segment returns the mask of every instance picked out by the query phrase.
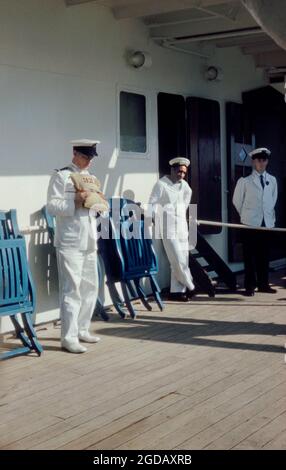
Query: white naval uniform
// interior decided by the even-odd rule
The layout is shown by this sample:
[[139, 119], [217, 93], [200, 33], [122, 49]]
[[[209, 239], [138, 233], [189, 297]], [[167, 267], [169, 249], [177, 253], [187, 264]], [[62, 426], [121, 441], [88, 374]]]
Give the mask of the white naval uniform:
[[275, 212], [274, 210], [277, 199], [277, 185], [276, 178], [266, 172], [263, 173], [264, 189], [262, 187], [260, 179], [260, 174], [255, 170], [253, 170], [252, 174], [247, 177], [239, 179], [235, 188], [233, 199], [233, 203], [239, 213], [242, 224], [260, 227], [264, 219], [265, 226], [271, 228], [275, 226]]
[[[277, 185], [276, 178], [265, 172], [261, 174], [254, 170], [249, 177], [239, 179], [236, 186], [233, 197], [233, 203], [239, 213], [242, 224], [258, 227], [265, 226], [271, 228], [275, 226], [275, 212], [274, 210], [277, 199]], [[269, 260], [270, 238], [269, 233], [250, 230], [246, 230], [242, 235], [245, 271], [244, 282], [246, 291], [253, 292], [256, 287], [260, 290], [264, 291], [269, 289]]]
[[51, 215], [56, 217], [55, 240], [55, 246], [57, 250], [57, 255], [59, 278], [60, 306], [61, 318], [61, 333], [62, 341], [77, 342], [79, 334], [87, 334], [97, 298], [98, 288], [97, 251], [97, 237], [96, 220], [94, 216], [90, 215], [89, 210], [85, 208], [76, 208], [74, 200], [75, 196], [75, 189], [70, 177], [71, 172], [77, 172], [83, 174], [89, 174], [87, 170], [81, 170], [72, 163], [66, 168], [55, 172], [52, 176], [49, 184], [47, 202], [47, 210]]
[[[192, 277], [189, 267], [189, 237], [188, 226], [186, 218], [186, 212], [191, 200], [192, 191], [188, 183], [184, 179], [174, 184], [168, 176], [163, 176], [155, 185], [153, 189], [148, 204], [152, 204], [155, 220], [159, 222], [160, 233], [165, 251], [169, 260], [171, 269], [171, 281], [170, 292], [175, 293], [184, 293], [187, 289], [194, 290], [194, 286]], [[161, 208], [167, 213], [168, 226], [165, 226], [166, 216], [164, 218]]]

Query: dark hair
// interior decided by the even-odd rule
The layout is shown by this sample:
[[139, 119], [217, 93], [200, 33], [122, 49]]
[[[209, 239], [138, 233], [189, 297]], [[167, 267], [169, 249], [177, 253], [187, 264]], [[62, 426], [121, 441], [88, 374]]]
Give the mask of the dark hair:
[[252, 160], [259, 159], [264, 160], [268, 160], [270, 155], [266, 152], [264, 151], [260, 151], [262, 152], [257, 153], [252, 156]]

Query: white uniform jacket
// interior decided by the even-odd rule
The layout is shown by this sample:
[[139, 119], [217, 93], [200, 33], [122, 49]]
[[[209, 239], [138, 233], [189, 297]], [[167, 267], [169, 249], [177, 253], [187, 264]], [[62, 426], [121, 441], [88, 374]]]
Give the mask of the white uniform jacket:
[[266, 227], [271, 228], [275, 226], [275, 212], [274, 210], [277, 199], [277, 185], [276, 178], [266, 172], [263, 173], [264, 189], [262, 187], [259, 174], [255, 170], [247, 177], [239, 179], [236, 186], [233, 197], [233, 203], [240, 216], [241, 222], [246, 225], [257, 226], [261, 226], [264, 218]]
[[164, 176], [156, 183], [153, 189], [148, 203], [153, 205], [153, 212], [155, 216], [159, 217], [161, 237], [166, 238], [166, 228], [163, 224], [163, 218], [161, 212], [162, 208], [168, 217], [168, 238], [175, 238], [179, 237], [184, 239], [188, 238], [188, 226], [186, 216], [186, 212], [191, 200], [192, 191], [188, 183], [184, 180], [174, 184], [168, 176]]
[[155, 184], [148, 203], [152, 204], [153, 213], [159, 226], [162, 240], [171, 268], [171, 280], [170, 291], [184, 293], [186, 289], [193, 290], [194, 286], [192, 276], [189, 267], [189, 236], [186, 212], [191, 200], [192, 190], [186, 181], [182, 180], [177, 183], [173, 183], [168, 176], [164, 176]]
[[51, 215], [56, 217], [55, 241], [54, 243], [57, 248], [66, 249], [76, 249], [81, 251], [90, 250], [95, 250], [97, 247], [97, 237], [96, 218], [89, 213], [89, 209], [83, 208], [76, 209], [74, 200], [75, 196], [75, 189], [70, 176], [71, 172], [76, 172], [84, 174], [89, 174], [87, 170], [82, 171], [75, 165], [72, 162], [67, 168], [54, 172], [50, 180], [47, 199], [47, 210]]

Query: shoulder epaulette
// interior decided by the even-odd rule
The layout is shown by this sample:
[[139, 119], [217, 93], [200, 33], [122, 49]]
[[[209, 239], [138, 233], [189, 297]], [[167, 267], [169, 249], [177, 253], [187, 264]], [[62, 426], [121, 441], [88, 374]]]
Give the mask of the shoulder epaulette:
[[68, 170], [72, 170], [68, 167], [64, 167], [60, 169], [55, 169], [55, 171], [60, 172], [58, 171]]

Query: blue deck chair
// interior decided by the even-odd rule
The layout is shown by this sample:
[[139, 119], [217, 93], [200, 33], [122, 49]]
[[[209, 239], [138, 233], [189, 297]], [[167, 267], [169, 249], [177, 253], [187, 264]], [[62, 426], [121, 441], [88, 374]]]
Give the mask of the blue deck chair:
[[[14, 349], [0, 355], [1, 360], [35, 351], [40, 356], [43, 350], [37, 338], [36, 333], [33, 327], [32, 318], [35, 308], [35, 289], [27, 259], [25, 241], [19, 231], [15, 210], [9, 211], [0, 211], [0, 317], [9, 316], [15, 329], [16, 337], [21, 340], [23, 346]], [[20, 323], [18, 317], [20, 314], [23, 326]]]
[[[137, 316], [132, 304], [132, 299], [139, 298], [144, 306], [150, 311], [152, 308], [141, 284], [142, 278], [148, 278], [150, 283], [153, 295], [161, 311], [163, 310], [163, 304], [160, 295], [160, 290], [158, 285], [154, 276], [158, 271], [157, 257], [151, 239], [145, 237], [145, 221], [139, 204], [128, 199], [120, 198], [111, 198], [110, 203], [111, 211], [109, 219], [109, 235], [104, 238], [100, 239], [101, 250], [104, 262], [107, 279], [107, 283], [113, 303], [117, 311], [123, 319], [126, 315], [125, 304], [132, 318]], [[116, 287], [116, 283], [120, 283], [124, 299], [121, 298]], [[129, 236], [131, 232], [134, 236]], [[130, 212], [129, 208], [133, 208]]]
[[[46, 205], [45, 207], [44, 205], [41, 211], [44, 218], [46, 222], [48, 232], [51, 243], [53, 244], [54, 240], [55, 226], [55, 218], [48, 213]], [[100, 298], [98, 296], [95, 309], [95, 315], [97, 316], [101, 316], [104, 321], [108, 321], [109, 317]], [[98, 280], [99, 286], [101, 286], [103, 282], [103, 276], [100, 259], [100, 255], [99, 253], [98, 260]]]

